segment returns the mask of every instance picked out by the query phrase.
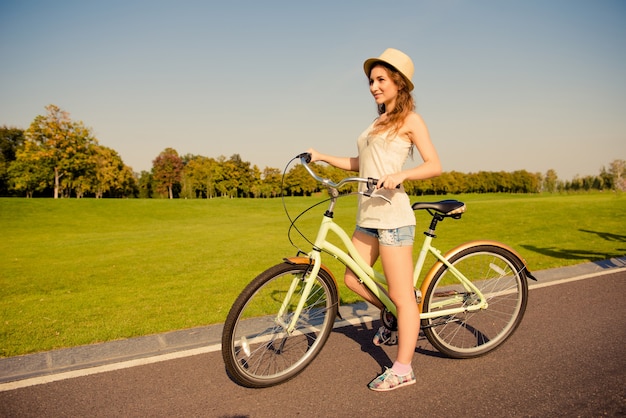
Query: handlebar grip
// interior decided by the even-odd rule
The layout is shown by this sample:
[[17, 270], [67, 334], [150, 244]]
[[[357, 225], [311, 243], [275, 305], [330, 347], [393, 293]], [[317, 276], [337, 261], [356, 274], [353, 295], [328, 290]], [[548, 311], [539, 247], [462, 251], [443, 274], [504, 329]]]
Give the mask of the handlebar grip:
[[302, 160], [304, 160], [307, 164], [311, 162], [311, 158], [312, 158], [311, 154], [307, 152], [305, 152], [298, 155], [298, 157]]
[[[368, 180], [368, 187], [376, 186], [378, 183], [379, 179], [369, 177]], [[395, 188], [395, 189], [399, 189], [401, 188], [401, 184], [398, 184]]]

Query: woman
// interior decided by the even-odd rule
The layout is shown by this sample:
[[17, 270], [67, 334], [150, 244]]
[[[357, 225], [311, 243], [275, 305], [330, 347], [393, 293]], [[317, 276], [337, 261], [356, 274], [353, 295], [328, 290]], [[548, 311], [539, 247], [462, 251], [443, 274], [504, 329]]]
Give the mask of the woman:
[[[364, 70], [369, 80], [370, 91], [378, 107], [379, 116], [358, 138], [358, 157], [338, 157], [322, 154], [313, 149], [309, 150], [313, 161], [322, 161], [344, 170], [359, 171], [361, 177], [379, 178], [376, 194], [380, 194], [388, 199], [360, 196], [357, 217], [357, 225], [352, 241], [363, 258], [372, 265], [380, 255], [388, 286], [389, 296], [397, 307], [398, 331], [398, 354], [393, 366], [369, 383], [369, 388], [378, 391], [386, 391], [413, 384], [416, 380], [411, 364], [419, 332], [419, 313], [413, 288], [413, 262], [412, 255], [415, 227], [415, 217], [408, 197], [401, 185], [406, 180], [420, 180], [438, 176], [441, 172], [439, 157], [431, 141], [427, 127], [421, 117], [414, 111], [415, 105], [411, 92], [414, 87], [412, 81], [414, 67], [410, 57], [398, 50], [389, 48], [378, 57], [364, 61]], [[347, 269], [345, 275], [346, 285], [366, 300], [382, 309], [382, 304], [359, 281], [352, 271]], [[415, 145], [424, 163], [409, 169], [403, 169], [406, 159], [412, 152]], [[383, 324], [374, 337], [374, 345], [381, 345], [389, 340], [391, 333]]]

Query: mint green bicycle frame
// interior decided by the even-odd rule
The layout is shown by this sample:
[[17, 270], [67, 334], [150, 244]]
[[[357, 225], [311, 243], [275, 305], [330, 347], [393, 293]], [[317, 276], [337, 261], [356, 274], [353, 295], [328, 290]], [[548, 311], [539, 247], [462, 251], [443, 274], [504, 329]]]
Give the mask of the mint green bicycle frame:
[[[359, 279], [382, 303], [393, 315], [397, 315], [396, 307], [387, 294], [379, 285], [386, 285], [387, 281], [384, 275], [367, 264], [362, 258], [352, 243], [347, 233], [328, 216], [324, 216], [314, 244], [314, 249], [307, 256], [312, 262], [312, 268], [308, 275], [303, 293], [290, 323], [286, 324], [279, 320], [282, 316], [300, 279], [295, 278], [282, 306], [278, 313], [276, 322], [283, 326], [290, 335], [294, 330], [300, 314], [312, 288], [314, 280], [322, 266], [321, 253], [325, 251], [340, 261], [354, 272]], [[443, 256], [439, 250], [432, 246], [433, 236], [426, 235], [415, 266], [413, 278], [413, 287], [415, 288], [426, 259], [427, 254], [430, 253], [449, 269], [466, 291], [474, 293], [478, 298], [478, 302], [469, 306], [440, 310], [436, 312], [420, 313], [420, 319], [427, 319], [465, 312], [469, 312], [487, 308], [487, 301], [481, 291]], [[437, 302], [431, 302], [430, 308], [441, 308], [462, 301], [462, 295], [456, 296], [452, 295]], [[338, 236], [347, 249], [347, 253], [327, 240], [328, 235], [331, 231]], [[333, 207], [337, 197], [331, 199], [331, 207]], [[427, 289], [421, 289], [423, 295]], [[423, 286], [428, 283], [424, 282]]]

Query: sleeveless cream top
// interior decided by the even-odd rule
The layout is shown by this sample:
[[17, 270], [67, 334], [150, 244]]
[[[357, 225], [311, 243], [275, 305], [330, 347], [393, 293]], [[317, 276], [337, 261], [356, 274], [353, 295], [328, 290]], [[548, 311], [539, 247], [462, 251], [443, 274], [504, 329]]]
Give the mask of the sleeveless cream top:
[[[374, 122], [359, 136], [357, 141], [359, 156], [359, 172], [361, 177], [370, 177], [379, 179], [386, 174], [391, 174], [401, 171], [413, 144], [402, 139], [396, 135], [392, 137], [384, 133], [370, 135], [373, 128]], [[410, 204], [410, 200], [402, 185], [398, 190], [378, 189], [372, 196], [379, 194], [384, 196], [392, 202], [390, 203], [381, 198], [359, 195], [359, 202], [357, 214], [357, 225], [364, 228], [391, 229], [416, 224], [415, 216]], [[360, 184], [360, 191], [366, 191], [366, 184]]]

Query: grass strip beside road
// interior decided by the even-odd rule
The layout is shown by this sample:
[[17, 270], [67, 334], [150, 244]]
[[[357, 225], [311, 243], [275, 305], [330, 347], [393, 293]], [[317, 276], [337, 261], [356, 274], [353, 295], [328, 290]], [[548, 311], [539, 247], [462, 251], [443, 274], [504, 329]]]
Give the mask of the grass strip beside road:
[[[0, 249], [0, 355], [4, 357], [144, 335], [223, 322], [232, 303], [243, 287], [261, 271], [296, 253], [286, 236], [289, 224], [279, 199], [144, 200], [44, 199], [0, 199], [0, 227], [2, 234]], [[436, 246], [444, 251], [463, 242], [476, 239], [493, 239], [510, 245], [523, 255], [533, 271], [626, 255], [626, 196], [612, 193], [574, 195], [482, 195], [446, 196], [466, 201], [468, 210], [461, 220], [447, 220], [440, 224]], [[356, 198], [348, 197], [338, 204], [335, 219], [349, 231], [353, 230]], [[297, 225], [312, 240], [319, 219], [325, 209], [324, 204], [306, 214]], [[286, 201], [292, 218], [324, 197], [290, 198]], [[425, 213], [419, 213], [416, 239], [420, 240], [429, 220]], [[344, 268], [336, 261], [325, 258], [340, 283]], [[356, 302], [357, 298], [341, 284], [342, 303]], [[307, 250], [305, 239], [295, 237], [295, 243]], [[439, 199], [432, 196], [422, 199], [413, 196], [411, 201]]]

